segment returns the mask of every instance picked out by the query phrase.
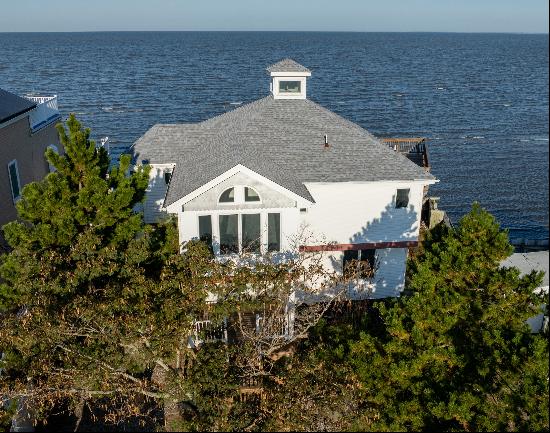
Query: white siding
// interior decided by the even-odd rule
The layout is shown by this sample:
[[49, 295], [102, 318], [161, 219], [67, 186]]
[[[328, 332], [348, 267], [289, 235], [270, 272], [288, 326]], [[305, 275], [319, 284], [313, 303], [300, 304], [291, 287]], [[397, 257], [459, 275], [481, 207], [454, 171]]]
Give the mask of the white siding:
[[[301, 212], [298, 205], [289, 198], [284, 197], [255, 180], [241, 174], [228, 178], [184, 205], [184, 211], [177, 209], [180, 243], [198, 238], [198, 215], [212, 215], [214, 250], [219, 242], [218, 215], [233, 213], [260, 213], [262, 224], [265, 228], [268, 212], [277, 212], [281, 214], [282, 249], [295, 253], [299, 245], [321, 245], [329, 243], [348, 244], [383, 242], [418, 241], [424, 182], [368, 182], [316, 183], [306, 184], [315, 202], [305, 212]], [[354, 300], [367, 297], [376, 298], [399, 296], [404, 287], [407, 253], [407, 248], [389, 248], [376, 250], [379, 266], [373, 284], [369, 287], [349, 287], [348, 296]], [[219, 205], [216, 200], [223, 189], [250, 183], [262, 196], [262, 204], [251, 204]], [[149, 218], [158, 216], [166, 190], [164, 183], [164, 167], [156, 167], [152, 176], [151, 196], [146, 211]], [[327, 269], [341, 272], [343, 252], [323, 252], [323, 263]], [[394, 208], [397, 189], [410, 188], [409, 205], [405, 208]], [[267, 234], [264, 230], [262, 242], [265, 248]]]
[[[353, 243], [403, 241], [418, 240], [423, 191], [423, 183], [389, 182], [372, 182], [368, 183], [330, 183], [322, 184], [316, 183], [306, 184], [316, 204], [311, 207], [307, 213], [303, 214], [303, 221], [321, 238], [325, 237], [327, 242], [346, 243]], [[394, 204], [397, 188], [410, 188], [409, 204], [407, 208], [396, 209]]]
[[162, 208], [167, 190], [167, 185], [165, 181], [165, 173], [172, 173], [175, 164], [151, 164], [151, 168], [149, 176], [149, 183], [143, 208], [144, 212], [144, 221], [147, 223], [154, 223], [165, 217], [167, 212]]

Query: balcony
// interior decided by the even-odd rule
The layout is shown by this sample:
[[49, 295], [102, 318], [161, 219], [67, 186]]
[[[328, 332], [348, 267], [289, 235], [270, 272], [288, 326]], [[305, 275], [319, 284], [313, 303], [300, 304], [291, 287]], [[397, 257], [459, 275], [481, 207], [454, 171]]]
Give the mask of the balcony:
[[31, 130], [33, 133], [54, 122], [60, 118], [60, 114], [58, 108], [57, 95], [49, 96], [26, 95], [25, 98], [37, 104], [35, 108], [30, 113], [29, 118]]
[[409, 159], [425, 169], [426, 173], [430, 171], [430, 165], [428, 157], [428, 152], [426, 138], [381, 138], [380, 141], [385, 144], [386, 144], [395, 151], [404, 154]]

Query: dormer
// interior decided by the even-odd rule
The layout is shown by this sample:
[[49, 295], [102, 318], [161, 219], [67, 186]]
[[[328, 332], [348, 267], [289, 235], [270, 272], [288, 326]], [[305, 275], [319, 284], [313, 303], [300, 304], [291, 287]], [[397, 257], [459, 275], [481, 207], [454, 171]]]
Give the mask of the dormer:
[[275, 99], [306, 99], [306, 78], [311, 76], [310, 70], [291, 59], [287, 58], [276, 63], [266, 69], [270, 73], [271, 79], [270, 91]]

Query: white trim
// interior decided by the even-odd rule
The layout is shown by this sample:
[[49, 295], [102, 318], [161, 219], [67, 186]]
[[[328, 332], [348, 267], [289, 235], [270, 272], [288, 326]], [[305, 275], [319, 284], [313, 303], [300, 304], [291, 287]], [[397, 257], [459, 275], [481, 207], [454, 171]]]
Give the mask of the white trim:
[[223, 181], [240, 172], [245, 174], [296, 201], [296, 205], [300, 207], [309, 207], [314, 203], [306, 199], [280, 185], [240, 164], [238, 164], [195, 190], [169, 205], [164, 207], [169, 213], [177, 213], [181, 211], [181, 206], [202, 194], [217, 185]]
[[309, 77], [311, 76], [311, 72], [271, 72], [270, 75], [272, 77], [280, 76], [283, 77]]
[[[21, 189], [21, 185], [19, 173], [17, 160], [15, 159], [14, 159], [7, 164], [9, 183], [10, 181], [10, 190], [12, 197], [13, 202], [14, 204], [18, 201], [20, 200], [22, 192]], [[18, 191], [19, 195], [17, 196], [14, 195], [14, 191], [10, 170], [10, 166], [14, 165], [17, 179], [18, 187]]]
[[365, 181], [352, 181], [330, 182], [304, 182], [304, 184], [309, 191], [308, 185], [330, 185], [345, 184], [354, 185], [377, 184], [381, 184], [385, 183], [394, 184], [408, 185], [412, 184], [431, 185], [439, 183], [439, 179], [415, 179], [413, 180], [387, 180]]

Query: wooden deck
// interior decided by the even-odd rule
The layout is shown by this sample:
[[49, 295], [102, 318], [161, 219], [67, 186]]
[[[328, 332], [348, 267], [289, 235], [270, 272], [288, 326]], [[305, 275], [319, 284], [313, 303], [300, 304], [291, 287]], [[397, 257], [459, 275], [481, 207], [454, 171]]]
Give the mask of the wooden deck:
[[424, 168], [428, 173], [431, 167], [430, 167], [427, 144], [427, 139], [422, 137], [409, 137], [407, 138], [380, 138], [380, 141], [386, 144], [391, 148], [396, 151], [403, 154], [412, 161]]

